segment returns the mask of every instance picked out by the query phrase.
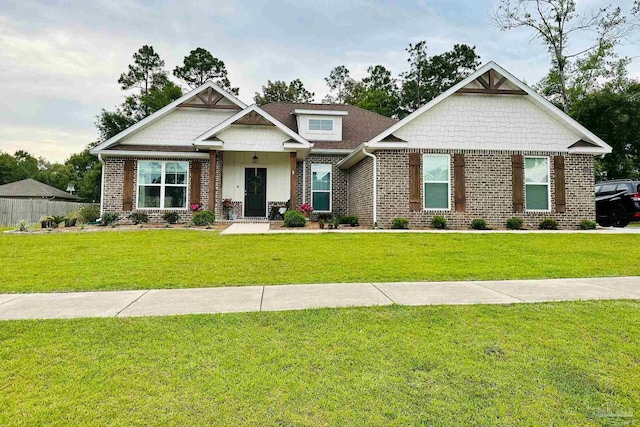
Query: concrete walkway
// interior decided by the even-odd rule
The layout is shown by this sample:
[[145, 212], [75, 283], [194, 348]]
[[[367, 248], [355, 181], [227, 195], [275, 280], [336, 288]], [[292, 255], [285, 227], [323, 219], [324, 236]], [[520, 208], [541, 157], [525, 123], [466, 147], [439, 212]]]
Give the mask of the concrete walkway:
[[404, 305], [502, 304], [559, 301], [614, 299], [640, 299], [640, 277], [617, 277], [611, 278], [562, 279], [503, 281], [375, 283], [324, 284], [228, 287], [219, 288], [61, 293], [33, 294], [0, 294], [0, 320], [93, 317], [118, 317], [268, 311], [293, 310], [327, 307], [369, 306], [397, 304]]

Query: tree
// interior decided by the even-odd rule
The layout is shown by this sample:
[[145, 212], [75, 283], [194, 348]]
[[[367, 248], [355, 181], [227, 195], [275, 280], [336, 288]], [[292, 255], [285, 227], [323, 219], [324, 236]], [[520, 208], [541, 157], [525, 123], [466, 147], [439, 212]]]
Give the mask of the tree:
[[[493, 19], [498, 28], [504, 31], [519, 28], [527, 28], [533, 32], [533, 38], [541, 39], [547, 47], [551, 57], [551, 70], [543, 82], [543, 91], [549, 97], [558, 97], [557, 103], [567, 112], [571, 109], [571, 101], [570, 88], [575, 86], [576, 75], [583, 75], [582, 82], [591, 81], [590, 69], [602, 69], [602, 60], [612, 54], [613, 50], [632, 30], [635, 24], [623, 16], [619, 7], [613, 8], [609, 6], [594, 11], [577, 13], [575, 0], [501, 0], [499, 5], [493, 12]], [[580, 33], [594, 34], [587, 47], [569, 52], [570, 38]], [[638, 1], [631, 13], [637, 17]]]
[[480, 64], [480, 58], [475, 51], [475, 46], [471, 47], [464, 44], [455, 44], [453, 50], [429, 57], [427, 53], [427, 46], [425, 40], [414, 44], [410, 44], [407, 49], [408, 55], [409, 71], [401, 74], [402, 80], [400, 107], [399, 116], [403, 117], [420, 107], [473, 72]]
[[354, 82], [349, 76], [350, 72], [344, 65], [341, 65], [336, 67], [331, 71], [329, 76], [325, 78], [325, 81], [329, 87], [331, 92], [336, 92], [336, 96], [328, 95], [323, 99], [323, 102], [341, 104], [345, 102], [347, 96], [347, 92], [345, 89], [351, 82], [352, 86]]
[[612, 146], [612, 153], [597, 159], [597, 177], [609, 179], [620, 178], [640, 178], [640, 82], [633, 81], [620, 88], [609, 84], [602, 89], [588, 94], [573, 104], [571, 115], [582, 124]]
[[125, 114], [119, 107], [114, 111], [109, 111], [102, 109], [100, 114], [96, 118], [95, 124], [98, 130], [100, 141], [105, 141], [116, 135], [136, 123], [135, 119]]
[[[121, 85], [122, 90], [138, 89], [141, 92], [133, 95], [134, 99], [149, 95], [150, 90], [162, 88], [168, 81], [164, 68], [165, 63], [155, 51], [152, 46], [145, 45], [133, 54], [134, 63], [128, 66], [128, 71], [120, 75], [118, 81]], [[139, 102], [140, 113], [145, 117], [150, 114], [148, 107], [145, 102]]]
[[221, 60], [213, 56], [210, 52], [203, 48], [198, 47], [197, 49], [191, 51], [189, 55], [184, 58], [183, 66], [178, 66], [173, 70], [173, 75], [183, 81], [188, 85], [193, 88], [197, 87], [208, 81], [212, 81], [219, 86], [237, 96], [239, 92], [238, 88], [232, 88], [229, 80], [225, 63]]
[[314, 93], [310, 92], [305, 89], [303, 84], [299, 79], [295, 79], [289, 85], [284, 81], [278, 81], [272, 82], [270, 79], [265, 86], [262, 86], [262, 95], [256, 92], [254, 98], [255, 102], [260, 105], [264, 105], [273, 102], [313, 102]]
[[388, 117], [397, 117], [400, 100], [399, 97], [399, 92], [396, 79], [392, 77], [391, 72], [382, 65], [368, 67], [368, 75], [360, 81], [350, 85], [348, 81], [345, 102], [348, 104], [356, 105], [361, 108], [369, 110]]

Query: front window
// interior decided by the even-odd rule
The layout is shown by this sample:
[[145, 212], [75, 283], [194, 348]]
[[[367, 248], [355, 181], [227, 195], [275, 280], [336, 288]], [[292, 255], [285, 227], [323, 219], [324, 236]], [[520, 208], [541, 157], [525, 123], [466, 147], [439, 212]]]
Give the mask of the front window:
[[312, 164], [311, 169], [312, 181], [311, 185], [312, 195], [312, 205], [315, 212], [330, 212], [331, 210], [331, 165], [327, 164]]
[[138, 208], [157, 209], [185, 209], [187, 205], [188, 162], [182, 161], [138, 161]]
[[526, 209], [529, 211], [548, 211], [550, 203], [549, 168], [549, 157], [525, 157], [525, 183]]
[[424, 207], [426, 210], [446, 210], [450, 209], [450, 156], [447, 154], [425, 154], [423, 158]]
[[321, 119], [309, 119], [309, 130], [312, 131], [333, 131], [333, 120]]

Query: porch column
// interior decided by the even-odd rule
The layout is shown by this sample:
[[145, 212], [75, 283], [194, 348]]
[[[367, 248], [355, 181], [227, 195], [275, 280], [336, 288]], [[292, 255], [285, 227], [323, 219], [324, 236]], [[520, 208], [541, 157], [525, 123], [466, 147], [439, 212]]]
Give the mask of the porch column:
[[290, 209], [294, 211], [297, 207], [297, 199], [296, 201], [297, 193], [297, 170], [296, 172], [297, 164], [297, 152], [291, 152], [290, 155]]
[[208, 207], [211, 212], [215, 212], [215, 196], [216, 184], [217, 162], [216, 157], [217, 151], [213, 150], [209, 152], [209, 181], [208, 185], [209, 189], [209, 198]]

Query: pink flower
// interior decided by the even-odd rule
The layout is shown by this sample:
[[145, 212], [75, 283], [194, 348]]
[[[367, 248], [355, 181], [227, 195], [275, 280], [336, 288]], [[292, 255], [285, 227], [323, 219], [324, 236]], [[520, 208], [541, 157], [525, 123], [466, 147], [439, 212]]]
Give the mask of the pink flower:
[[297, 209], [301, 212], [305, 213], [305, 212], [309, 213], [313, 212], [314, 208], [310, 205], [307, 203], [303, 203], [305, 204], [301, 204], [299, 208]]

